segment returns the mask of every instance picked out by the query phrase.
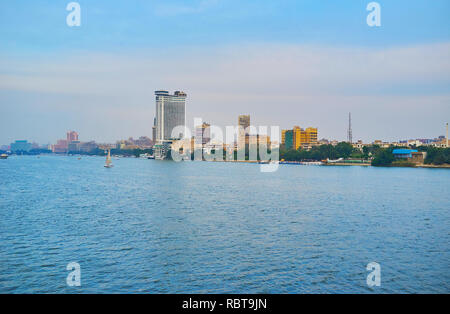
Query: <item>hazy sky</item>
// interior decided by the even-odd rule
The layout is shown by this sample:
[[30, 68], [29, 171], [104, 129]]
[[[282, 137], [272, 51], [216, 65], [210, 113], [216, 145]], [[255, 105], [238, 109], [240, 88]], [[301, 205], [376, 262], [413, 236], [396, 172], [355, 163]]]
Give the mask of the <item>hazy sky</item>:
[[81, 141], [113, 142], [118, 139], [145, 135], [150, 137], [155, 108], [154, 89], [183, 90], [188, 94], [187, 109], [188, 125], [192, 125], [194, 116], [220, 126], [236, 124], [238, 114], [250, 114], [254, 125], [277, 125], [281, 128], [314, 126], [319, 128], [319, 138], [346, 139], [348, 112], [352, 111], [354, 139], [369, 141], [376, 139], [391, 140], [434, 137], [444, 134], [444, 126], [450, 117], [450, 0], [377, 1], [381, 4], [381, 28], [371, 28], [366, 23], [368, 1], [356, 0], [341, 1], [335, 0], [202, 0], [193, 1], [147, 0], [92, 0], [78, 1], [81, 6], [81, 27], [68, 27], [66, 23], [66, 5], [71, 1], [53, 0], [0, 0], [0, 145], [19, 139], [48, 143], [64, 137], [67, 129], [79, 131]]

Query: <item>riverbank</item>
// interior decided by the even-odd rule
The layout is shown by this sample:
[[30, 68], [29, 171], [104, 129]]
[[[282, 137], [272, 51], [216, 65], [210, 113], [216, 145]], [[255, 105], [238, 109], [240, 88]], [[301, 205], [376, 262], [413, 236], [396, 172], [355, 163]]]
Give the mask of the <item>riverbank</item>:
[[[306, 162], [294, 161], [280, 161], [278, 165], [304, 165], [327, 166], [358, 166], [367, 167], [372, 166], [371, 163], [363, 162], [351, 162], [353, 163], [346, 162], [338, 163], [336, 162], [332, 163], [318, 162], [320, 161], [314, 162], [310, 161]], [[381, 166], [379, 167], [402, 168], [423, 168], [446, 169], [450, 169], [450, 164], [435, 165], [431, 164], [404, 164], [400, 165], [392, 164], [393, 165]], [[50, 154], [28, 155], [8, 155], [8, 157], [35, 156], [48, 156], [71, 157], [78, 157], [76, 158], [85, 157], [105, 157], [98, 155], [82, 155], [54, 154]], [[212, 162], [230, 162], [258, 164], [265, 164], [270, 162], [265, 161], [243, 160], [212, 160]], [[114, 155], [113, 158], [133, 158], [148, 159], [132, 155]]]
[[322, 165], [327, 166], [371, 166], [371, 164], [369, 163], [325, 163]]
[[441, 169], [444, 168], [446, 169], [450, 169], [450, 164], [437, 165], [427, 164], [423, 164], [421, 165], [417, 165], [416, 168], [437, 168]]

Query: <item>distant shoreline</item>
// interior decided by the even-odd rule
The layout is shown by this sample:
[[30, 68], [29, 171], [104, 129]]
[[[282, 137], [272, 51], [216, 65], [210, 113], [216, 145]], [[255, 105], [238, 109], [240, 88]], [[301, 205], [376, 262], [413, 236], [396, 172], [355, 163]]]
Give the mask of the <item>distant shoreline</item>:
[[418, 165], [414, 168], [443, 168], [450, 169], [450, 165], [449, 164], [437, 165], [430, 165], [424, 164], [422, 165]]
[[[305, 166], [309, 165], [322, 166], [350, 166], [373, 167], [377, 167], [372, 165], [369, 163], [324, 163], [320, 165], [314, 164], [313, 163], [309, 164], [306, 162], [279, 162], [279, 165], [296, 165]], [[384, 168], [420, 168], [443, 169], [450, 169], [450, 164], [435, 165], [429, 164], [419, 164], [421, 165], [407, 166], [397, 166], [393, 165], [389, 166], [378, 166]], [[81, 155], [57, 154], [51, 153], [49, 154], [23, 155], [8, 155], [8, 157], [17, 156], [17, 157], [28, 156], [32, 157], [35, 156], [49, 156], [72, 157], [105, 157], [100, 155]], [[211, 160], [213, 161], [202, 160], [208, 162], [225, 162], [248, 163], [265, 163], [260, 161], [246, 160]], [[127, 158], [146, 159], [138, 157], [132, 156], [125, 155], [127, 156], [113, 156], [120, 158]]]

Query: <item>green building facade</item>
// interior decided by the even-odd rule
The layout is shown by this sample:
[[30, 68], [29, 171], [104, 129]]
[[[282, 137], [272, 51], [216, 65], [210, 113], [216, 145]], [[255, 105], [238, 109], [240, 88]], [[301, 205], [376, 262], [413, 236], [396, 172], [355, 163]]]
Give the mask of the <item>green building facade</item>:
[[287, 130], [285, 134], [285, 147], [287, 150], [295, 148], [294, 147], [293, 142], [293, 130]]

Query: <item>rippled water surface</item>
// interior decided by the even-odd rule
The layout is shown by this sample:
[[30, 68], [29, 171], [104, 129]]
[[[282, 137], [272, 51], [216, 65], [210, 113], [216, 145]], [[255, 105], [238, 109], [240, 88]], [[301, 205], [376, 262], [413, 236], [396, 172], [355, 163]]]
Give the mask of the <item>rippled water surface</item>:
[[[129, 158], [114, 160], [115, 168], [104, 169], [104, 159], [99, 157], [59, 157], [55, 156], [27, 157], [23, 156], [0, 161], [0, 293], [117, 293], [121, 292], [172, 293], [307, 293], [330, 292], [385, 293], [450, 292], [450, 171], [445, 169], [418, 169], [355, 167], [281, 166], [276, 173], [260, 173], [256, 164], [192, 162], [179, 163]], [[366, 265], [373, 260], [381, 265], [381, 287], [368, 288], [366, 282]], [[68, 262], [78, 262], [81, 266], [81, 287], [67, 287]]]

